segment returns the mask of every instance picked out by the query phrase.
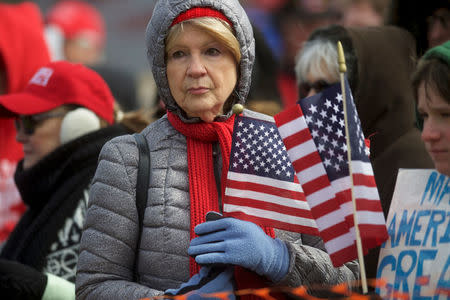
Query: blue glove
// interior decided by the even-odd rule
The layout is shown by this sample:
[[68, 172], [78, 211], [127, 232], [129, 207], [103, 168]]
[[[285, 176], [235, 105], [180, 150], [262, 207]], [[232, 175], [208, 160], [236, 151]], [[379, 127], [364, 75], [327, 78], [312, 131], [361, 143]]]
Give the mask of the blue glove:
[[212, 264], [228, 264], [237, 265], [253, 271], [260, 275], [265, 276], [274, 282], [278, 282], [287, 274], [290, 260], [287, 246], [281, 240], [270, 237], [258, 226], [253, 223], [233, 218], [225, 218], [214, 221], [210, 221], [202, 223], [196, 226], [194, 230], [200, 236], [192, 240], [188, 249], [188, 254], [195, 257], [196, 262], [201, 265]]
[[[180, 295], [190, 293], [187, 300], [209, 299], [207, 298], [201, 297], [201, 294], [206, 294], [227, 291], [234, 291], [234, 267], [202, 267], [199, 272], [190, 278], [188, 282], [184, 283], [177, 289], [169, 289], [165, 291], [165, 295]], [[234, 300], [235, 296], [231, 293], [227, 299]], [[209, 298], [213, 300], [217, 298]]]

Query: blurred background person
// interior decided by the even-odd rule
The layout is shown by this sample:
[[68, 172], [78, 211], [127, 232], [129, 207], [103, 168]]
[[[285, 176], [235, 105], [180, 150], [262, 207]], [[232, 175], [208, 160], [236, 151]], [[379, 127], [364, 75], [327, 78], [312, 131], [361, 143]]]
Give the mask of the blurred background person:
[[435, 47], [427, 51], [420, 61], [413, 75], [413, 83], [419, 115], [419, 121], [421, 125], [422, 131], [421, 137], [429, 154], [433, 160], [435, 168], [441, 173], [450, 176], [450, 76], [450, 40], [443, 44]]
[[347, 27], [351, 26], [355, 27], [362, 26], [360, 27], [369, 26], [380, 26], [384, 25], [384, 24], [391, 0], [336, 0], [334, 4], [335, 8], [340, 10], [342, 15], [341, 16], [340, 24]]
[[276, 61], [280, 61], [283, 47], [279, 31], [276, 25], [276, 14], [289, 0], [243, 0], [241, 2], [251, 22], [262, 34]]
[[[388, 213], [399, 168], [432, 168], [433, 164], [420, 138], [420, 131], [415, 127], [414, 98], [410, 77], [414, 68], [415, 42], [412, 36], [405, 30], [391, 26], [348, 28], [335, 25], [314, 31], [299, 54], [296, 66], [296, 71], [299, 87], [299, 93], [301, 98], [316, 94], [334, 83], [339, 82], [339, 75], [337, 49], [337, 40], [342, 42], [346, 59], [348, 78], [365, 137], [370, 139], [370, 157], [385, 217]], [[365, 260], [367, 275], [371, 278], [375, 278], [378, 259], [378, 248]]]
[[103, 16], [94, 6], [86, 2], [77, 0], [56, 1], [56, 4], [50, 8], [46, 15], [46, 32], [49, 37], [54, 39], [55, 43], [49, 43], [52, 51], [52, 59], [57, 60], [64, 59], [73, 62], [90, 65], [94, 65], [99, 63], [103, 60], [106, 32]]
[[[15, 93], [23, 89], [34, 73], [41, 66], [49, 62], [49, 53], [44, 38], [42, 17], [38, 7], [33, 2], [26, 2], [19, 4], [12, 4], [0, 3], [0, 95]], [[16, 132], [14, 125], [14, 119], [10, 114], [9, 118], [0, 118], [0, 244], [6, 239], [25, 209], [13, 180], [17, 162], [23, 158], [22, 145], [15, 140]], [[0, 114], [6, 113], [0, 107]]]
[[84, 64], [98, 72], [108, 84], [116, 100], [123, 111], [132, 111], [138, 109], [136, 90], [137, 88], [135, 76], [132, 72], [124, 68], [120, 68], [111, 64], [106, 61], [105, 53], [107, 30], [105, 22], [102, 13], [92, 4], [88, 2], [79, 0], [64, 0], [57, 2], [48, 9], [46, 16], [46, 34], [47, 42], [52, 53], [52, 60], [66, 60], [71, 62]]
[[441, 44], [450, 39], [450, 0], [417, 1], [399, 0], [391, 0], [392, 4], [387, 19], [387, 24], [399, 26], [411, 32], [416, 39], [417, 43], [417, 53], [421, 57], [427, 49]]
[[450, 40], [450, 2], [447, 2], [447, 7], [439, 7], [433, 11], [431, 15], [427, 17], [427, 38], [429, 47], [434, 47], [446, 42], [446, 41]]
[[[0, 96], [0, 106], [16, 115], [17, 141], [24, 145], [24, 158], [19, 162], [14, 178], [23, 200], [27, 206], [27, 210], [5, 244], [0, 254], [0, 294], [11, 299], [75, 299], [75, 287], [74, 287], [78, 249], [87, 208], [89, 187], [96, 168], [99, 153], [104, 143], [116, 136], [142, 130], [149, 123], [135, 118], [135, 127], [125, 126], [130, 120], [114, 109], [114, 99], [104, 80], [94, 71], [82, 65], [60, 61], [48, 64], [38, 70], [22, 92]], [[116, 118], [120, 118], [120, 123], [114, 124]]]
[[277, 75], [277, 84], [284, 107], [292, 106], [298, 99], [298, 91], [295, 76], [294, 65], [295, 67], [295, 57], [313, 30], [336, 22], [338, 16], [334, 10], [329, 8], [327, 1], [320, 0], [316, 1], [300, 0], [294, 1], [287, 1], [283, 7], [277, 12], [276, 16], [277, 24], [283, 47]]

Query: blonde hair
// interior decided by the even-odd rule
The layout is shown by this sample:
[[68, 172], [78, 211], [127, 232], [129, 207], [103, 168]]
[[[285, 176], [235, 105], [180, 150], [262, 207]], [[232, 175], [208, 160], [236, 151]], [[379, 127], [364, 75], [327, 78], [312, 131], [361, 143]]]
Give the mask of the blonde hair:
[[115, 123], [119, 123], [126, 127], [129, 132], [140, 132], [151, 123], [155, 120], [154, 116], [155, 112], [152, 110], [143, 108], [136, 110], [128, 112], [123, 112], [119, 104], [115, 101], [114, 108], [114, 117]]
[[238, 64], [239, 64], [241, 57], [240, 47], [239, 43], [234, 34], [232, 29], [228, 23], [220, 19], [211, 17], [201, 17], [199, 18], [189, 19], [189, 20], [179, 23], [171, 27], [167, 36], [165, 44], [166, 54], [171, 45], [178, 37], [183, 31], [183, 24], [189, 24], [194, 26], [204, 31], [212, 36], [216, 39], [228, 49], [232, 54]]

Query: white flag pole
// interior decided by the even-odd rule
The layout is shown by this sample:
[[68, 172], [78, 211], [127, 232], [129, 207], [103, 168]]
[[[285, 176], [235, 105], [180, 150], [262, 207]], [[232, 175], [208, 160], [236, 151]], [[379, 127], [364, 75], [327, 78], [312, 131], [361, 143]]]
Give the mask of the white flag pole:
[[358, 257], [360, 268], [361, 281], [364, 295], [368, 293], [368, 289], [367, 282], [362, 245], [358, 223], [356, 203], [354, 192], [353, 176], [351, 164], [351, 149], [349, 133], [346, 100], [345, 74], [347, 70], [346, 66], [344, 53], [342, 45], [340, 41], [337, 42], [338, 52], [338, 58], [340, 77], [342, 95], [344, 111], [345, 130], [346, 134], [347, 154], [348, 159], [349, 175], [351, 182], [351, 192], [353, 208], [354, 227], [355, 229], [356, 241]]

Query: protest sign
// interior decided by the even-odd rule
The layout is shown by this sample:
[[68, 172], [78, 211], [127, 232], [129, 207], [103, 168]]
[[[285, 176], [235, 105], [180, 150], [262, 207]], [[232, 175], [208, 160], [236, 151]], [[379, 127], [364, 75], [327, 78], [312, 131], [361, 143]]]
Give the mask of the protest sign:
[[382, 245], [379, 258], [377, 277], [386, 280], [386, 286], [378, 289], [377, 293], [385, 299], [397, 298], [399, 294], [409, 295], [410, 299], [448, 299], [450, 288], [450, 188], [449, 177], [432, 170], [417, 170], [401, 169], [398, 174], [397, 181], [387, 220], [389, 239]]

